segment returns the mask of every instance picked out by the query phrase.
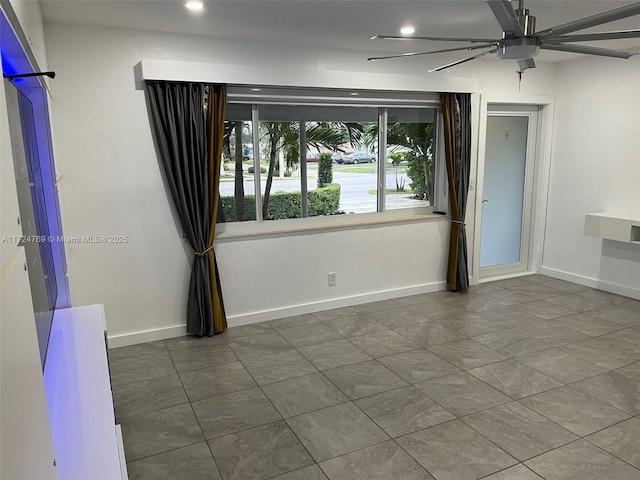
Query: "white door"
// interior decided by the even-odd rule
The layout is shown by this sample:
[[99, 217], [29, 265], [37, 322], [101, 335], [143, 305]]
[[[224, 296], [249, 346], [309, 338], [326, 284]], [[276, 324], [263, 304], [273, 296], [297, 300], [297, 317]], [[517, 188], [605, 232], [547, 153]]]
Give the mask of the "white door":
[[480, 276], [483, 278], [522, 272], [529, 270], [532, 198], [537, 126], [537, 107], [493, 107], [489, 106], [487, 117], [481, 233], [480, 260]]

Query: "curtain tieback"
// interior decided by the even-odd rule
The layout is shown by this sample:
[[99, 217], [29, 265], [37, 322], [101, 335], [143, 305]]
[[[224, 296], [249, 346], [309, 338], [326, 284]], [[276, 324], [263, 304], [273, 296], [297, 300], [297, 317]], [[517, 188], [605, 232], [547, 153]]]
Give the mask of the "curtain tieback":
[[452, 223], [455, 223], [465, 226], [467, 225], [462, 221], [458, 220], [453, 220], [452, 218]]
[[202, 252], [197, 252], [196, 250], [195, 254], [200, 257], [202, 257], [206, 255], [207, 253], [213, 249], [213, 245], [211, 245], [211, 246]]

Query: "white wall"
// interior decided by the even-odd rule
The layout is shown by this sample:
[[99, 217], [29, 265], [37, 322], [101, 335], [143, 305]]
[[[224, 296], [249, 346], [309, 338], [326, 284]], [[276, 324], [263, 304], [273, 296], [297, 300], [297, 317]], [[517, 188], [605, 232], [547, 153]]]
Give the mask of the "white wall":
[[[236, 41], [214, 38], [50, 23], [45, 26], [50, 65], [58, 74], [52, 85], [53, 105], [56, 120], [57, 166], [63, 180], [61, 186], [63, 225], [66, 235], [126, 234], [131, 239], [127, 245], [68, 245], [67, 253], [73, 305], [104, 303], [112, 345], [183, 333], [191, 254], [183, 243], [162, 178], [151, 135], [143, 91], [137, 90], [133, 67], [142, 59], [174, 60], [273, 67], [305, 69], [309, 72], [324, 70], [360, 71], [363, 88], [377, 72], [415, 74], [425, 70], [409, 63], [365, 62], [366, 53], [345, 51], [299, 50], [292, 46]], [[230, 325], [368, 300], [442, 288], [448, 227], [444, 220], [424, 223], [338, 230], [324, 234], [314, 233], [218, 241], [217, 250]], [[459, 77], [478, 73], [485, 92], [518, 93], [515, 65], [490, 60], [460, 71]], [[543, 66], [523, 80], [522, 93], [549, 93], [553, 88], [553, 68]], [[326, 286], [326, 273], [336, 271], [339, 286], [331, 289]]]
[[602, 59], [580, 59], [558, 67], [558, 89], [546, 239], [545, 244], [544, 266], [549, 273], [586, 284], [640, 298], [640, 247], [584, 236], [584, 214], [607, 211], [640, 215], [640, 156], [640, 55], [625, 61]]

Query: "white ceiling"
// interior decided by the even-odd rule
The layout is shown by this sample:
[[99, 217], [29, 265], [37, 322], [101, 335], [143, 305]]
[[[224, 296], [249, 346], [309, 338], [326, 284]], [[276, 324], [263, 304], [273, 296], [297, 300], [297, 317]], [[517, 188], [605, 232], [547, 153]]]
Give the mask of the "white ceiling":
[[[246, 39], [331, 49], [336, 48], [364, 51], [362, 56], [393, 54], [461, 46], [461, 44], [417, 41], [400, 42], [369, 39], [372, 34], [398, 35], [401, 25], [410, 24], [416, 28], [415, 35], [444, 36], [462, 36], [499, 38], [502, 32], [485, 1], [433, 0], [408, 1], [398, 0], [205, 0], [205, 10], [199, 14], [184, 9], [184, 0], [41, 0], [45, 22], [62, 22]], [[537, 18], [537, 30], [543, 29], [632, 3], [628, 1], [592, 0], [569, 1], [559, 0], [531, 0], [524, 3]], [[640, 29], [640, 15], [581, 32]], [[592, 43], [597, 46], [635, 51], [640, 50], [640, 39]], [[575, 54], [542, 51], [537, 58], [542, 61], [558, 61], [575, 58]], [[470, 55], [461, 51], [460, 58]], [[401, 59], [408, 63], [412, 59]]]

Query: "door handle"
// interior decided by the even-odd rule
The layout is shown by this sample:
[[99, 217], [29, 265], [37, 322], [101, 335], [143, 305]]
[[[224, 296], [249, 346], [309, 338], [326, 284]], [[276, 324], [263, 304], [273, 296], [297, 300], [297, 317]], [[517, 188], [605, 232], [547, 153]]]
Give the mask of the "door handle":
[[485, 199], [486, 200], [482, 200], [482, 202], [483, 204], [489, 201]]

